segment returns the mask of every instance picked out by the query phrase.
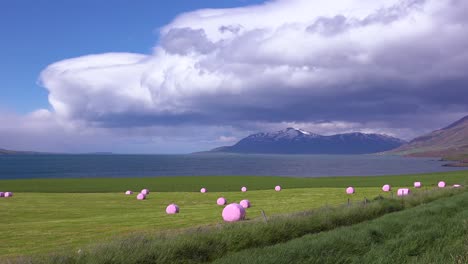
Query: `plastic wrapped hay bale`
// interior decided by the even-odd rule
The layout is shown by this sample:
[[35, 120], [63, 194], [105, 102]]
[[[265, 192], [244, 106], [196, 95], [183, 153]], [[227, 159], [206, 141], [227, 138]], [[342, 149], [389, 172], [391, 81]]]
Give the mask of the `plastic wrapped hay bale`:
[[275, 191], [279, 192], [280, 191], [282, 190], [282, 187], [278, 185], [279, 186], [275, 186]]
[[143, 191], [142, 189], [140, 193], [144, 194], [145, 196], [149, 194], [150, 193], [148, 189], [143, 189]]
[[134, 191], [128, 190], [124, 193], [127, 195], [130, 195], [134, 193], [132, 192]]
[[200, 191], [202, 193], [206, 193], [207, 191], [207, 189], [205, 188], [201, 188]]
[[444, 188], [446, 185], [447, 184], [443, 181], [441, 181], [438, 183], [438, 187], [440, 188]]
[[422, 185], [421, 182], [414, 182], [414, 187], [417, 188], [421, 188]]
[[140, 200], [145, 200], [146, 199], [146, 195], [142, 193], [140, 193], [137, 195], [137, 199]]
[[234, 203], [228, 205], [223, 209], [222, 214], [223, 220], [227, 222], [234, 222], [242, 220], [245, 218], [246, 211], [245, 210], [241, 205]]
[[346, 193], [349, 194], [354, 194], [355, 192], [355, 191], [354, 187], [349, 187], [346, 189]]
[[249, 200], [243, 199], [245, 200], [240, 201], [240, 203], [239, 203], [242, 207], [246, 209], [249, 208], [250, 208], [251, 205]]
[[4, 197], [4, 192], [0, 192], [0, 197]]
[[462, 186], [459, 184], [454, 184], [453, 187], [455, 188], [459, 188]]
[[217, 199], [217, 205], [220, 205], [221, 206], [226, 204], [227, 202], [227, 200], [223, 197], [221, 197]]
[[391, 186], [387, 184], [382, 187], [382, 191], [387, 192], [389, 192], [391, 190]]
[[246, 192], [247, 190], [247, 188], [245, 186], [241, 188], [242, 193], [243, 192]]
[[5, 192], [4, 195], [4, 197], [12, 197], [13, 195], [13, 193], [11, 192]]
[[175, 204], [171, 204], [167, 206], [166, 211], [167, 214], [175, 214], [179, 213], [179, 207]]
[[410, 189], [406, 188], [400, 188], [402, 189], [398, 189], [397, 194], [399, 196], [406, 196], [410, 194]]

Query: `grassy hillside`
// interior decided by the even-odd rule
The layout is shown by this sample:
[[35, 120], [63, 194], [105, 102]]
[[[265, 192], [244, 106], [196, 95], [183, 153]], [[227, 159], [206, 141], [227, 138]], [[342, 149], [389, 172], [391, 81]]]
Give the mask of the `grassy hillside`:
[[422, 181], [425, 186], [435, 186], [439, 180], [445, 180], [450, 183], [461, 183], [468, 178], [468, 170], [463, 171], [423, 174], [388, 176], [365, 176], [343, 177], [305, 178], [279, 177], [265, 177], [253, 176], [249, 177], [237, 176], [211, 176], [163, 177], [141, 178], [90, 178], [68, 179], [37, 179], [15, 180], [0, 180], [0, 188], [2, 191], [25, 192], [58, 193], [92, 193], [115, 192], [123, 192], [128, 189], [135, 190], [140, 190], [143, 188], [148, 188], [153, 191], [160, 192], [198, 192], [201, 187], [206, 187], [210, 191], [239, 191], [242, 186], [247, 186], [249, 190], [269, 190], [279, 184], [288, 189], [295, 188], [320, 188], [324, 187], [341, 188], [349, 186], [364, 187], [378, 187], [388, 183], [397, 186], [412, 186], [414, 181]]
[[351, 226], [338, 228], [331, 231], [318, 234], [308, 235], [285, 243], [263, 248], [248, 249], [219, 259], [214, 263], [318, 263], [322, 264], [347, 263], [462, 263], [468, 263], [468, 192], [459, 195], [443, 199], [408, 210], [387, 215], [372, 221]]

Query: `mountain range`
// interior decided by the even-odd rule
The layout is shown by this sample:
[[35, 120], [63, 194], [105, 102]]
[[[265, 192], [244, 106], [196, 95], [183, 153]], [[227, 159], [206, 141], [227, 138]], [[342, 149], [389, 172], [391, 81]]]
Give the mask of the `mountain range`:
[[39, 154], [38, 152], [28, 151], [19, 151], [3, 149], [0, 149], [0, 155], [11, 155], [28, 154]]
[[391, 153], [409, 156], [430, 157], [443, 157], [448, 160], [458, 160], [463, 162], [461, 163], [468, 163], [468, 116], [465, 117], [453, 123], [448, 126], [425, 135], [416, 138], [396, 149], [391, 151]]
[[214, 149], [209, 152], [245, 153], [276, 154], [365, 154], [381, 152], [396, 148], [406, 143], [406, 142], [400, 139], [386, 135], [378, 134], [353, 133], [339, 134], [328, 136], [321, 135], [295, 128], [287, 128], [287, 129], [275, 132], [267, 133], [259, 133], [253, 134], [241, 140], [233, 146], [227, 146]]

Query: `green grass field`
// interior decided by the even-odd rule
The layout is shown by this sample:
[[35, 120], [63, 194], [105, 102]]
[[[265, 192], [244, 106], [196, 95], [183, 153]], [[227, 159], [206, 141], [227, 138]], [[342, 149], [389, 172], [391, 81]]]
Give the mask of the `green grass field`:
[[[270, 217], [274, 215], [302, 211], [321, 207], [345, 204], [350, 197], [352, 203], [362, 202], [365, 196], [370, 199], [378, 195], [386, 195], [380, 189], [383, 184], [391, 184], [395, 191], [397, 187], [411, 186], [414, 180], [422, 180], [424, 187], [420, 191], [432, 189], [439, 180], [444, 180], [450, 185], [456, 183], [466, 185], [468, 181], [468, 171], [421, 175], [366, 177], [311, 178], [313, 179], [270, 177], [203, 177], [112, 179], [55, 179], [33, 180], [8, 180], [0, 181], [0, 189], [15, 192], [15, 197], [0, 200], [2, 224], [0, 226], [0, 257], [25, 255], [55, 251], [77, 250], [90, 244], [105, 242], [140, 233], [151, 234], [169, 230], [178, 230], [199, 226], [215, 226], [222, 223], [221, 215], [222, 207], [216, 206], [216, 199], [220, 196], [226, 197], [229, 202], [238, 202], [242, 199], [250, 199], [253, 207], [247, 210], [247, 219], [255, 219], [261, 217], [261, 209]], [[152, 192], [146, 201], [137, 201], [134, 195], [126, 196], [122, 193], [128, 189], [139, 190], [148, 187]], [[170, 216], [165, 214], [165, 206], [174, 202], [180, 206], [180, 214]], [[349, 196], [344, 193], [344, 186], [353, 185], [358, 190], [355, 195]], [[280, 192], [273, 191], [273, 187], [278, 184], [286, 188]], [[204, 194], [197, 192], [201, 186], [207, 187], [209, 192]], [[238, 190], [244, 185], [250, 189], [247, 193], [242, 193]]]
[[467, 180], [468, 170], [463, 171], [423, 174], [388, 176], [361, 176], [339, 177], [307, 178], [280, 177], [246, 176], [204, 176], [165, 177], [131, 178], [89, 178], [53, 179], [0, 180], [0, 187], [3, 191], [10, 190], [16, 192], [64, 193], [90, 193], [123, 192], [128, 189], [137, 190], [144, 188], [148, 188], [153, 191], [160, 192], [198, 192], [201, 187], [207, 187], [209, 191], [239, 191], [242, 186], [247, 186], [249, 190], [268, 190], [279, 184], [285, 188], [318, 188], [322, 187], [339, 188], [343, 188], [351, 185], [358, 187], [377, 187], [387, 183], [397, 186], [412, 186], [414, 181], [422, 181], [425, 186], [436, 186], [437, 182], [441, 180], [445, 180], [449, 183], [462, 183]]
[[468, 192], [449, 198], [445, 198], [407, 210], [385, 215], [375, 220], [350, 226], [337, 228], [331, 231], [308, 235], [286, 242], [267, 247], [248, 249], [219, 259], [213, 263], [260, 263], [264, 264], [273, 263], [317, 263], [321, 264], [350, 263], [423, 263], [452, 263], [457, 264], [468, 263]]

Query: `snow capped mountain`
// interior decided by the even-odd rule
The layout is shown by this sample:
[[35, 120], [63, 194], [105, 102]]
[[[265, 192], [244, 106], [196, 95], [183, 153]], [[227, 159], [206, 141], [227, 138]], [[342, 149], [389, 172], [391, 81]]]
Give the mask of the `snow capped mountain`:
[[266, 132], [253, 134], [241, 140], [235, 145], [227, 147], [220, 147], [211, 151], [216, 152], [251, 153], [292, 154], [363, 154], [381, 152], [396, 148], [406, 143], [400, 139], [385, 135], [377, 134], [351, 133], [341, 134], [326, 136], [316, 134], [296, 128], [289, 128], [280, 131], [265, 133]]

